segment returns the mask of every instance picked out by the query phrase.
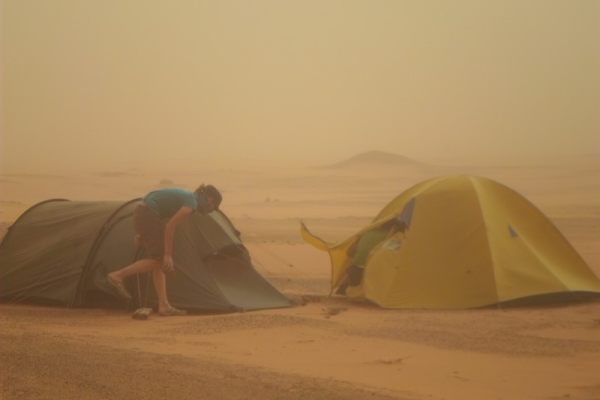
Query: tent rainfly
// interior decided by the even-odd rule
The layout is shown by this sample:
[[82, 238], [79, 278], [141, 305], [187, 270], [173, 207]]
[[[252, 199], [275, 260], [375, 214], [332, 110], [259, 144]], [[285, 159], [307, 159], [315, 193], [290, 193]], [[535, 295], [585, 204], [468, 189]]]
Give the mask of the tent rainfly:
[[397, 217], [406, 223], [407, 229], [382, 241], [370, 252], [360, 285], [349, 288], [346, 292], [347, 297], [365, 298], [385, 308], [459, 309], [491, 305], [511, 301], [533, 300], [548, 297], [587, 293], [600, 294], [600, 282], [585, 262], [558, 230], [536, 207], [518, 193], [503, 185], [486, 178], [469, 176], [435, 178], [418, 184], [402, 193], [381, 210], [370, 225], [346, 240], [336, 245], [329, 244], [315, 236], [302, 224], [301, 233], [305, 241], [329, 253], [332, 267], [331, 291], [340, 285], [351, 262], [352, 249], [361, 235]]
[[[0, 245], [0, 300], [12, 302], [22, 302], [72, 307], [124, 307], [125, 305], [106, 280], [106, 274], [129, 264], [139, 257], [133, 241], [134, 232], [132, 216], [139, 199], [126, 202], [90, 202], [55, 199], [37, 204], [22, 214], [9, 229]], [[174, 243], [174, 258], [176, 271], [166, 280], [170, 301], [174, 306], [190, 310], [207, 311], [228, 311], [286, 307], [291, 303], [254, 269], [247, 251], [235, 233], [235, 229], [227, 217], [219, 210], [206, 215], [195, 214], [179, 226]], [[126, 283], [138, 305], [157, 303], [149, 279], [131, 277]]]

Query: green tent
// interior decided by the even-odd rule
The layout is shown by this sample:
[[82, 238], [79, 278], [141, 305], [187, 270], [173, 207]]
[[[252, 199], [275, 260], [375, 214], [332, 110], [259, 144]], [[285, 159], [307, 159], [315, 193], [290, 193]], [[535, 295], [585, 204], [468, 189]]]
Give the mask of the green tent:
[[[139, 199], [126, 202], [89, 202], [54, 199], [37, 204], [22, 214], [9, 229], [0, 245], [0, 300], [72, 307], [127, 307], [106, 280], [106, 274], [129, 264], [144, 255], [138, 253], [133, 242], [134, 233], [132, 216]], [[254, 269], [247, 251], [235, 233], [235, 229], [227, 217], [219, 210], [206, 215], [195, 214], [178, 227], [174, 244], [174, 258], [176, 271], [168, 276], [167, 285], [170, 301], [175, 307], [201, 311], [228, 311], [288, 307], [291, 303]], [[126, 284], [134, 297], [132, 306], [156, 303], [151, 281], [144, 276], [130, 277]]]

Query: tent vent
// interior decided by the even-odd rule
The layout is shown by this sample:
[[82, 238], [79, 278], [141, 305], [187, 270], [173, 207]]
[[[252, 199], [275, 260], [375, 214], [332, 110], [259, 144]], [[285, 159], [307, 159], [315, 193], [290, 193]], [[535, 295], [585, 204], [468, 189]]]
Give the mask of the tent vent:
[[407, 228], [410, 228], [410, 226], [413, 214], [415, 203], [415, 198], [412, 198], [405, 206], [402, 211], [398, 219], [403, 222], [405, 223]]

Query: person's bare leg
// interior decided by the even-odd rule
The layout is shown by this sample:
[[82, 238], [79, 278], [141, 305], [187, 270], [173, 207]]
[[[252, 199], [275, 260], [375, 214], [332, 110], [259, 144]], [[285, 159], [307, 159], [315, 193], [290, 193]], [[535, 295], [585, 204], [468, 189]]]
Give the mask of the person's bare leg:
[[153, 270], [153, 281], [158, 301], [158, 309], [159, 313], [166, 311], [171, 308], [167, 298], [166, 281], [166, 276], [164, 272], [159, 268]]
[[131, 275], [136, 274], [147, 272], [158, 269], [160, 270], [161, 265], [159, 261], [152, 259], [141, 259], [119, 270], [109, 273], [108, 276], [113, 280], [119, 282], [123, 282], [124, 279]]

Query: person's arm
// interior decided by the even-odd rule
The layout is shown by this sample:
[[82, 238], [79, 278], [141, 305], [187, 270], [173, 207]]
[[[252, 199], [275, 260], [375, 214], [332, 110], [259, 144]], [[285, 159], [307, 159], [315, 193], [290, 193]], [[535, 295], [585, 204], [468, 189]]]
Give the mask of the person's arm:
[[172, 256], [173, 248], [173, 241], [177, 225], [181, 222], [194, 211], [191, 207], [183, 206], [172, 216], [166, 224], [165, 228], [164, 237], [164, 250], [163, 265], [162, 267], [164, 272], [170, 272], [174, 270], [174, 265]]

